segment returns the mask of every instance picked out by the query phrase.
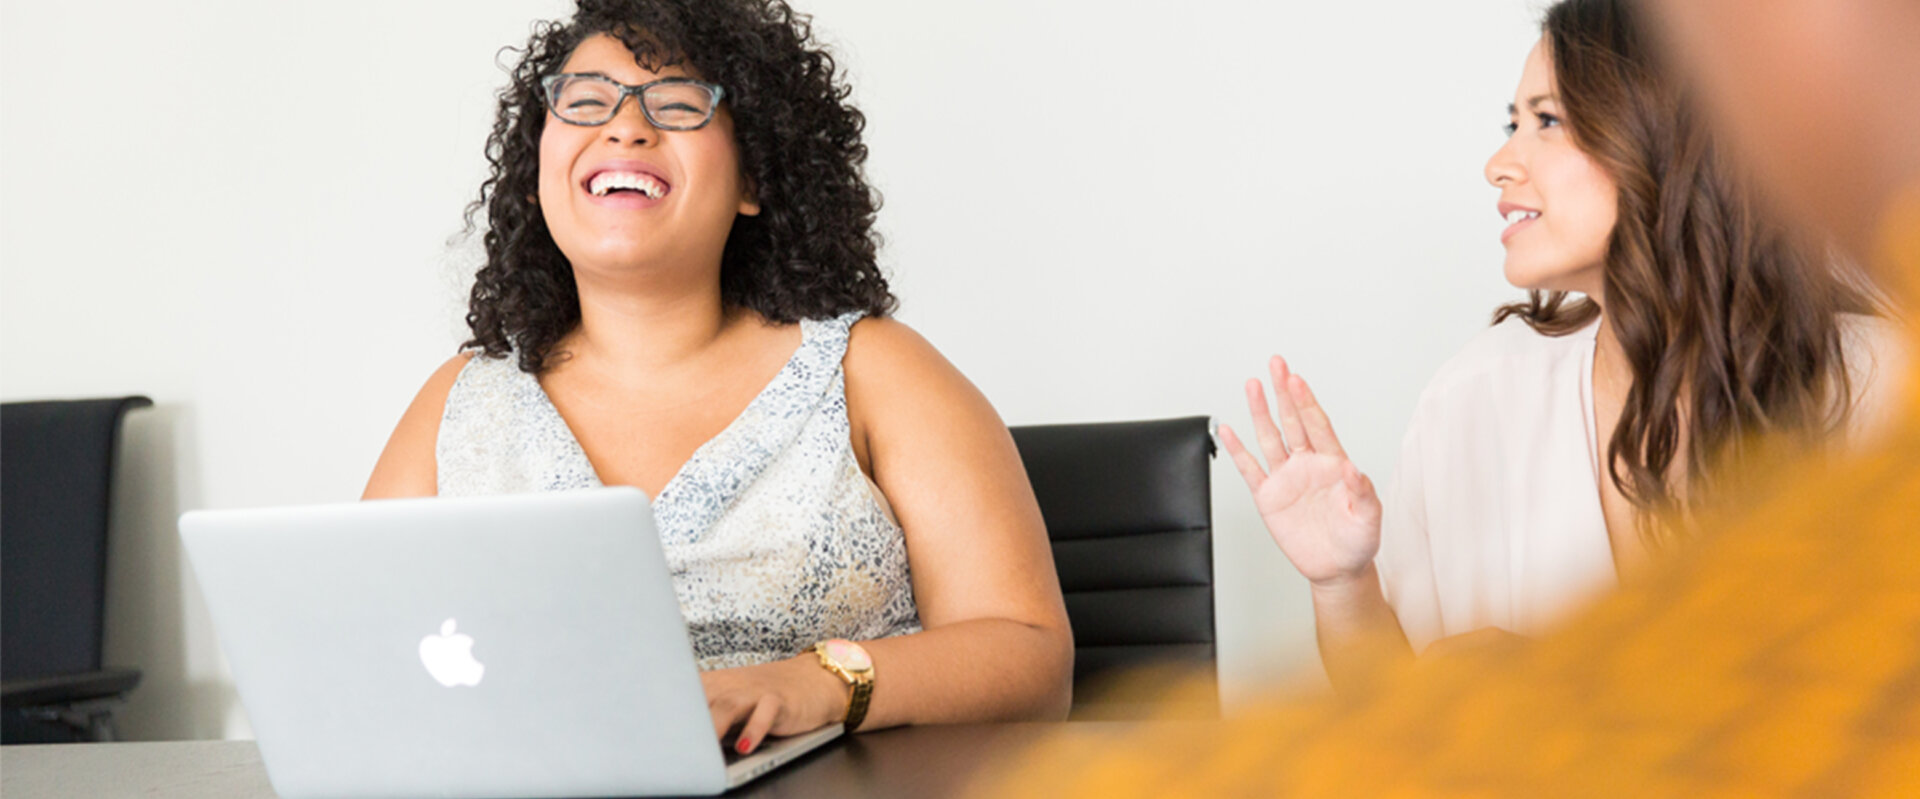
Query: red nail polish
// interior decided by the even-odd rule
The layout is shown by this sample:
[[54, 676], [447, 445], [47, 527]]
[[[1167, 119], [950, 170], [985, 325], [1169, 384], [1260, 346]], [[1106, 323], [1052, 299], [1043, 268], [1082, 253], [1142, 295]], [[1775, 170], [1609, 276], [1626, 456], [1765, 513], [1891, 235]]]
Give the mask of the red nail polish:
[[741, 737], [736, 740], [736, 751], [743, 755], [749, 753], [752, 749], [750, 740], [744, 737]]

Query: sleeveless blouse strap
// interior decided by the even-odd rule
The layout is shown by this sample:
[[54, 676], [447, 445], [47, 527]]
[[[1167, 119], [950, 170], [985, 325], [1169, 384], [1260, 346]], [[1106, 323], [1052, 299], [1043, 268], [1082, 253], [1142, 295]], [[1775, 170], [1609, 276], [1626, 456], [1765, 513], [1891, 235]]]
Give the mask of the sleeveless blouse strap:
[[842, 366], [851, 327], [863, 314], [855, 312], [829, 320], [801, 320], [802, 341], [798, 350], [778, 376], [742, 413], [735, 425], [700, 449], [653, 503], [662, 541], [697, 541], [756, 480], [774, 460], [797, 440], [809, 419], [833, 407], [844, 413]]
[[441, 494], [451, 496], [574, 489], [599, 484], [585, 455], [542, 391], [537, 378], [519, 370], [515, 354], [497, 358], [475, 351], [448, 392], [435, 445], [437, 478]]

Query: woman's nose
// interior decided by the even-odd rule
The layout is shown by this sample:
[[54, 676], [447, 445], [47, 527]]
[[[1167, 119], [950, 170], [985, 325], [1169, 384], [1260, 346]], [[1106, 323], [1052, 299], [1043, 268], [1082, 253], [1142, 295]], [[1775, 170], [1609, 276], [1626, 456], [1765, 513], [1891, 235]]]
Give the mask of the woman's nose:
[[1484, 169], [1485, 179], [1494, 187], [1503, 187], [1512, 183], [1523, 182], [1525, 175], [1525, 171], [1516, 137], [1509, 137], [1487, 162]]
[[622, 98], [613, 118], [604, 124], [605, 134], [611, 143], [649, 144], [658, 139], [658, 130], [654, 128], [643, 112], [641, 98], [637, 96], [627, 96]]

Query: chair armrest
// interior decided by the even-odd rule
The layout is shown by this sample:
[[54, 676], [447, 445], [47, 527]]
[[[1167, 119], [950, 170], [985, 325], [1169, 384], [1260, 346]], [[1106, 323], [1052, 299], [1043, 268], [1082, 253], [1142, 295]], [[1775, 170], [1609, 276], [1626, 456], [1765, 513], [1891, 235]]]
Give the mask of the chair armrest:
[[0, 682], [0, 707], [11, 708], [67, 704], [116, 696], [129, 692], [137, 686], [141, 678], [141, 672], [136, 669], [104, 669], [97, 671]]

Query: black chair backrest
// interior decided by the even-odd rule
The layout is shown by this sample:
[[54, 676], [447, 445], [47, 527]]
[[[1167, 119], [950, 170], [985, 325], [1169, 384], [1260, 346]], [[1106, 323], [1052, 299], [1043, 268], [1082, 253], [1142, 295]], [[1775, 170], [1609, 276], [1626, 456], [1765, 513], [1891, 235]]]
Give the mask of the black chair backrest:
[[109, 507], [120, 420], [127, 410], [152, 405], [148, 398], [136, 396], [111, 399], [9, 403], [0, 406], [0, 593], [0, 675], [11, 681], [101, 668]]
[[[1214, 451], [1207, 416], [1153, 421], [1011, 427], [1045, 520], [1075, 639], [1075, 718], [1115, 718], [1132, 712], [1118, 703], [1101, 708], [1102, 695], [1085, 695], [1080, 689], [1087, 681], [1137, 666], [1164, 663], [1195, 668], [1211, 678], [1216, 676], [1209, 462]], [[1217, 712], [1217, 693], [1212, 694], [1209, 712]]]

